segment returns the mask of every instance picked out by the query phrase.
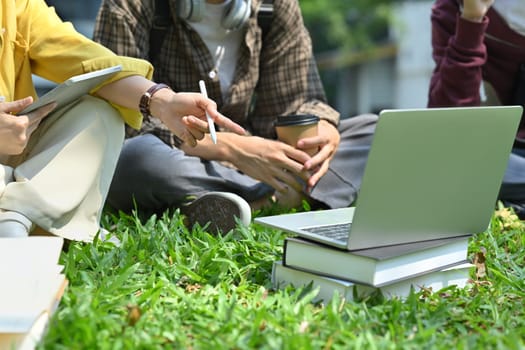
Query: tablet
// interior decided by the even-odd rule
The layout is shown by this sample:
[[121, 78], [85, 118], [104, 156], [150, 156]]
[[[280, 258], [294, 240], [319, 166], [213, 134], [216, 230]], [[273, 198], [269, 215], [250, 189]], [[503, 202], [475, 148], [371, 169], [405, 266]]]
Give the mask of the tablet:
[[19, 115], [26, 114], [52, 102], [57, 102], [57, 108], [59, 108], [74, 101], [84, 95], [89, 93], [91, 90], [105, 81], [118, 72], [122, 70], [121, 65], [115, 66], [95, 71], [75, 76], [72, 77], [57, 86], [39, 98], [34, 102], [19, 113]]

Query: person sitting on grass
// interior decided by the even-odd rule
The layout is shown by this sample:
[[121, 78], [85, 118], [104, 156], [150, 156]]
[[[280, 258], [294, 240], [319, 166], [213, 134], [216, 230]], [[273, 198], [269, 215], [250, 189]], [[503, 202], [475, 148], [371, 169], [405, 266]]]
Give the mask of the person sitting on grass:
[[[305, 27], [297, 0], [254, 1], [236, 0], [146, 0], [103, 0], [96, 20], [94, 39], [119, 54], [151, 60], [155, 67], [155, 79], [188, 91], [199, 91], [199, 80], [205, 81], [209, 96], [217, 102], [219, 110], [247, 129], [250, 134], [242, 136], [219, 130], [216, 145], [208, 136], [195, 147], [189, 147], [154, 119], [144, 125], [139, 132], [129, 129], [108, 197], [108, 203], [119, 210], [130, 211], [136, 206], [144, 212], [161, 212], [169, 208], [181, 208], [193, 221], [203, 224], [211, 220], [216, 230], [224, 232], [234, 227], [233, 217], [241, 213], [245, 223], [250, 220], [250, 211], [272, 203], [271, 198], [284, 208], [301, 208], [304, 199], [314, 208], [335, 208], [349, 206], [356, 199], [377, 118], [374, 114], [357, 116], [341, 120], [338, 112], [328, 105], [313, 55], [311, 39]], [[296, 145], [289, 145], [276, 139], [274, 124], [278, 116], [288, 116], [294, 114], [306, 114], [319, 116], [318, 136], [300, 139]], [[156, 30], [158, 18], [168, 26], [164, 32]], [[312, 148], [319, 150], [312, 156], [305, 151]], [[186, 206], [188, 197], [199, 199]]]
[[[433, 6], [431, 16], [433, 57], [436, 64], [430, 83], [428, 107], [434, 107], [494, 105], [525, 105], [525, 3], [520, 0], [437, 0]], [[499, 198], [505, 206], [511, 207], [521, 219], [525, 219], [525, 118], [523, 115], [500, 191]]]
[[[75, 31], [71, 23], [63, 22], [43, 0], [1, 0], [0, 19], [0, 150], [0, 237], [25, 237], [32, 233], [48, 233], [72, 240], [91, 241], [99, 230], [99, 222], [103, 206], [124, 138], [124, 121], [136, 128], [140, 128], [142, 117], [139, 108], [145, 116], [154, 115], [171, 132], [184, 141], [187, 147], [195, 146], [208, 130], [204, 112], [209, 113], [217, 124], [242, 134], [245, 130], [217, 112], [215, 102], [195, 93], [178, 93], [149, 79], [152, 75], [152, 65], [144, 60], [119, 56]], [[95, 91], [66, 106], [56, 109], [53, 103], [26, 114], [17, 115], [36, 98], [32, 73], [59, 83], [72, 76], [97, 70], [121, 64], [122, 70]]]

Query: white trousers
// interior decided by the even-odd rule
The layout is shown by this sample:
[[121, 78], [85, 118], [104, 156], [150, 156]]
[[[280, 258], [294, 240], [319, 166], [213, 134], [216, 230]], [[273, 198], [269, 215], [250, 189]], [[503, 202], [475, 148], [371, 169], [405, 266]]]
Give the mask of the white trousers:
[[98, 231], [101, 214], [124, 138], [124, 124], [116, 109], [103, 100], [90, 96], [85, 96], [77, 101], [54, 112], [46, 118], [32, 135], [28, 145], [23, 154], [10, 157], [0, 165], [0, 209], [18, 212], [26, 216], [36, 225], [48, 232], [68, 239], [91, 242]]

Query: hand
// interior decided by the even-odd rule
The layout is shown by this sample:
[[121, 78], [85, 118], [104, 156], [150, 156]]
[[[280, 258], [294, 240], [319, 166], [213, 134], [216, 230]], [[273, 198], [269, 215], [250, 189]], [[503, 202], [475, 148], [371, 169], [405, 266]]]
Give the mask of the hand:
[[15, 115], [33, 102], [33, 97], [26, 97], [26, 98], [10, 102], [4, 102], [0, 103], [0, 155], [16, 155], [22, 153], [26, 147], [31, 135], [36, 129], [44, 118], [56, 107], [56, 103], [51, 103], [40, 108], [25, 115]]
[[463, 0], [463, 7], [462, 11], [461, 16], [466, 19], [475, 22], [481, 22], [489, 9], [495, 1], [493, 0]]
[[157, 92], [152, 99], [151, 106], [152, 114], [158, 117], [170, 130], [187, 144], [193, 147], [197, 144], [197, 140], [202, 140], [205, 133], [209, 132], [209, 127], [206, 117], [206, 111], [215, 123], [238, 134], [243, 135], [247, 133], [243, 128], [217, 111], [216, 103], [198, 93], [175, 93], [168, 89], [162, 89]]
[[304, 168], [304, 163], [311, 158], [308, 154], [284, 143], [279, 141], [270, 140], [255, 136], [231, 137], [223, 141], [231, 146], [229, 148], [231, 156], [226, 160], [230, 162], [238, 169], [247, 175], [253, 178], [266, 183], [279, 192], [285, 192], [289, 186], [298, 191], [303, 192], [303, 186], [297, 181], [297, 176], [307, 181], [310, 175]]
[[[169, 89], [159, 89], [151, 99], [149, 108], [152, 115], [160, 119], [171, 131], [188, 145], [193, 147], [197, 144], [197, 140], [201, 140], [209, 130], [205, 112], [207, 111], [215, 123], [238, 134], [245, 135], [246, 131], [240, 126], [218, 112], [215, 102], [198, 93], [176, 93]], [[136, 74], [112, 82], [98, 89], [96, 94], [101, 97], [118, 105], [132, 109], [138, 109], [138, 102], [143, 94], [153, 83], [149, 80]]]
[[308, 193], [328, 170], [330, 161], [334, 156], [340, 141], [340, 134], [335, 126], [325, 120], [320, 120], [318, 127], [318, 134], [316, 137], [306, 138], [298, 141], [298, 148], [302, 149], [315, 148], [319, 148], [319, 151], [310, 159], [304, 164], [304, 171], [310, 171], [312, 175], [308, 178], [307, 185]]

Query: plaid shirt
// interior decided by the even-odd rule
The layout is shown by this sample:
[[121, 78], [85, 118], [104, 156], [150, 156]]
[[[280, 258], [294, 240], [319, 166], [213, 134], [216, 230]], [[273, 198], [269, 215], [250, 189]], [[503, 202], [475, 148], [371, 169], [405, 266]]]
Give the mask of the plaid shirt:
[[[262, 42], [262, 32], [257, 23], [257, 13], [261, 0], [253, 0], [252, 11], [240, 49], [234, 77], [226, 98], [222, 99], [219, 78], [212, 79], [207, 75], [214, 68], [214, 59], [199, 35], [184, 21], [179, 19], [175, 13], [176, 0], [170, 0], [172, 24], [167, 32], [155, 66], [154, 80], [168, 84], [176, 91], [199, 92], [198, 81], [202, 79], [206, 82], [208, 96], [217, 103], [219, 111], [244, 127], [254, 135], [269, 138], [276, 138], [273, 124], [277, 116], [299, 113], [315, 114], [337, 126], [340, 114], [328, 105], [313, 56], [310, 36], [305, 27], [297, 0], [274, 0], [272, 23]], [[154, 15], [154, 0], [103, 0], [95, 26], [94, 39], [120, 55], [149, 59], [149, 37]], [[143, 133], [154, 133], [167, 144], [176, 145], [172, 134], [155, 117], [144, 123], [140, 131], [128, 128], [127, 137]]]

